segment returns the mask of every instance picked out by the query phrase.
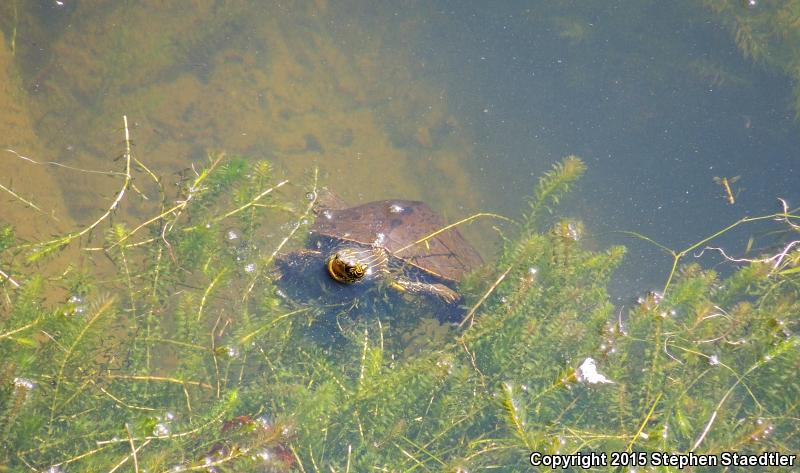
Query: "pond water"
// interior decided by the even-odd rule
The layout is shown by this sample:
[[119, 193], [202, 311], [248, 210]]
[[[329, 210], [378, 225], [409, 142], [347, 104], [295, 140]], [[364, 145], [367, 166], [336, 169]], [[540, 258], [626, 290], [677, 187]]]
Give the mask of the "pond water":
[[[729, 33], [703, 6], [693, 2], [610, 2], [589, 6], [572, 3], [533, 7], [523, 2], [439, 2], [330, 4], [323, 2], [278, 4], [201, 2], [161, 9], [157, 5], [103, 7], [89, 1], [40, 2], [34, 5], [8, 2], [3, 10], [6, 48], [14, 47], [9, 71], [22, 91], [4, 111], [6, 124], [24, 119], [25, 132], [4, 141], [14, 150], [35, 159], [95, 170], [112, 170], [111, 160], [121, 152], [121, 115], [131, 117], [136, 150], [143, 162], [169, 175], [203, 160], [210, 149], [270, 160], [301, 185], [308, 169], [319, 166], [326, 185], [354, 204], [380, 198], [424, 199], [451, 219], [484, 210], [517, 218], [538, 177], [563, 155], [578, 154], [589, 164], [589, 172], [561, 212], [586, 222], [588, 239], [598, 248], [625, 242], [632, 250], [612, 288], [619, 302], [660, 285], [671, 261], [656, 248], [612, 233], [620, 230], [637, 231], [677, 250], [743, 216], [779, 210], [777, 197], [798, 201], [797, 150], [800, 146], [789, 78], [742, 57]], [[97, 201], [113, 193], [114, 182], [52, 169], [42, 178], [59, 181], [54, 195], [37, 195], [65, 219], [84, 221], [97, 211]], [[497, 247], [489, 222], [466, 229], [489, 256]], [[4, 157], [9, 182], [32, 169], [9, 154]], [[714, 177], [736, 177], [733, 205]], [[725, 242], [734, 253], [753, 235], [737, 235]]]
[[[463, 112], [474, 134], [475, 152], [469, 165], [480, 177], [481, 205], [516, 215], [520, 198], [530, 192], [531, 181], [560, 155], [574, 153], [586, 159], [590, 169], [565, 211], [588, 223], [590, 237], [601, 247], [623, 241], [632, 251], [613, 287], [622, 304], [629, 293], [657, 287], [672, 261], [659, 256], [659, 249], [621, 238], [612, 231], [629, 230], [644, 234], [671, 248], [681, 249], [740, 218], [781, 210], [778, 196], [796, 204], [798, 197], [798, 151], [800, 143], [791, 84], [787, 77], [754, 64], [739, 53], [729, 31], [694, 2], [606, 2], [590, 6], [568, 1], [556, 6], [533, 8], [523, 3], [494, 4], [446, 2], [432, 15], [419, 53], [449, 88], [450, 102]], [[742, 176], [732, 189], [736, 201], [732, 205], [714, 178]], [[720, 243], [741, 251], [751, 234], [736, 234]], [[739, 2], [741, 15], [757, 14], [760, 7]]]
[[[215, 152], [272, 162], [274, 175], [289, 181], [279, 194], [295, 201], [307, 191], [319, 169], [319, 182], [353, 205], [380, 199], [422, 200], [450, 223], [484, 211], [521, 221], [540, 177], [565, 156], [577, 154], [587, 165], [586, 173], [554, 213], [583, 222], [582, 246], [595, 251], [622, 244], [629, 249], [608, 286], [614, 313], [657, 296], [667, 280], [673, 261], [667, 252], [631, 231], [678, 252], [740, 219], [795, 208], [800, 200], [800, 94], [795, 60], [774, 33], [764, 42], [776, 48], [765, 53], [744, 38], [743, 25], [761, 26], [776, 2], [630, 1], [582, 2], [376, 1], [263, 1], [107, 2], [100, 0], [5, 0], [0, 8], [0, 226], [12, 223], [22, 241], [38, 241], [89, 226], [119, 197], [126, 147], [132, 140], [139, 174], [113, 218], [138, 223], [157, 215], [161, 201], [177, 202], [177, 184], [193, 178]], [[787, 242], [786, 222], [765, 222], [739, 227], [708, 243], [732, 256], [749, 256]], [[502, 253], [501, 237], [517, 228], [489, 216], [458, 228], [491, 265]], [[56, 256], [53, 277], [70, 273], [69, 265], [95, 268], [104, 278], [121, 267], [72, 247]], [[686, 257], [727, 277], [738, 268], [701, 246]], [[437, 324], [420, 323], [420, 351], [442, 337]], [[286, 464], [311, 460], [278, 442]], [[513, 418], [519, 387], [503, 384]], [[648, 389], [640, 407], [656, 409], [661, 397]], [[81, 241], [95, 247], [105, 223]], [[797, 445], [796, 421], [787, 428], [787, 445]], [[700, 444], [706, 433], [696, 424], [687, 435]], [[678, 360], [667, 348], [668, 333], [660, 356]], [[360, 361], [367, 359], [369, 343], [365, 334]], [[216, 397], [221, 398], [215, 351]], [[49, 422], [56, 417], [57, 384]], [[540, 223], [543, 233], [554, 221], [548, 217]], [[742, 404], [761, 406], [754, 394]], [[581, 359], [558, 359], [575, 368]], [[719, 365], [716, 354], [702, 362]], [[712, 317], [732, 318], [722, 309]], [[624, 334], [622, 315], [616, 328]], [[398, 420], [397, 432], [409, 428]]]

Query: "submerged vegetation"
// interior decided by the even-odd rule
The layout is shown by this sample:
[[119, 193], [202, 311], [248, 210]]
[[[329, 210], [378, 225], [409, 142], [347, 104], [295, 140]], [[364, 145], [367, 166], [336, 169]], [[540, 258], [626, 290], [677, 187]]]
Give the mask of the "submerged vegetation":
[[795, 94], [795, 114], [800, 117], [800, 88], [797, 84], [800, 79], [800, 3], [796, 1], [788, 1], [782, 2], [766, 0], [762, 1], [754, 0], [745, 1], [731, 0], [703, 0], [703, 4], [714, 13], [731, 32], [738, 48], [745, 57], [786, 74], [793, 79]]
[[[796, 247], [786, 246], [782, 255], [751, 261], [725, 280], [695, 264], [677, 265], [686, 252], [672, 252], [677, 264], [664, 293], [647, 293], [632, 307], [614, 308], [605, 287], [625, 252], [621, 246], [594, 252], [581, 247], [581, 222], [551, 218], [555, 206], [586, 168], [580, 159], [568, 156], [540, 179], [520, 224], [507, 232], [501, 254], [464, 283], [465, 317], [459, 326], [444, 326], [401, 303], [357, 318], [288, 300], [271, 284], [273, 259], [292, 246], [301, 246], [319, 182], [310, 177], [307, 202], [296, 202], [275, 191], [286, 184], [268, 164], [218, 155], [182, 183], [177, 200], [163, 196], [161, 209], [152, 217], [131, 225], [114, 223], [100, 244], [87, 242], [107, 224], [101, 216], [90, 230], [35, 243], [16, 241], [10, 226], [0, 231], [0, 314], [0, 471], [474, 471], [486, 468], [528, 472], [530, 452], [647, 451], [714, 453], [800, 450], [797, 315], [800, 311], [800, 260]], [[52, 279], [33, 275], [29, 265], [73, 245], [113, 260], [112, 274], [75, 267]], [[156, 177], [127, 150], [124, 182], [109, 212], [126, 197], [132, 173]], [[799, 217], [786, 209], [777, 216], [795, 233]], [[334, 332], [332, 344], [319, 333]]]

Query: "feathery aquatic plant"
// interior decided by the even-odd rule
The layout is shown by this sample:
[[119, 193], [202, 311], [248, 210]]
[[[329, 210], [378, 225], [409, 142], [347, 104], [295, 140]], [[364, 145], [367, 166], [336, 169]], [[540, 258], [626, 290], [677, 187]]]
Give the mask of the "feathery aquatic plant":
[[[409, 337], [399, 332], [415, 325], [414, 306], [387, 306], [387, 312], [353, 319], [345, 311], [332, 316], [316, 307], [282, 299], [270, 282], [274, 254], [295, 243], [311, 206], [307, 203], [294, 210], [271, 191], [282, 185], [267, 164], [216, 156], [185, 185], [177, 203], [167, 204], [145, 225], [113, 225], [103, 245], [118, 273], [110, 278], [83, 271], [55, 281], [17, 275], [18, 287], [2, 281], [3, 304], [10, 309], [0, 328], [0, 452], [0, 467], [13, 471], [120, 471], [451, 471], [481, 470], [529, 471], [528, 454], [588, 451], [757, 452], [798, 450], [797, 324], [799, 279], [791, 253], [778, 269], [755, 261], [725, 280], [697, 265], [679, 266], [666, 294], [649, 293], [634, 307], [614, 308], [605, 287], [625, 252], [621, 246], [597, 252], [581, 248], [579, 221], [559, 220], [550, 229], [538, 228], [542, 211], [553, 207], [585, 169], [579, 158], [569, 157], [541, 179], [518, 234], [509, 236], [497, 262], [462, 288], [471, 304], [470, 319], [459, 328], [423, 319]], [[21, 249], [4, 230], [2, 267], [25, 273], [12, 256]], [[59, 304], [42, 301], [55, 284], [67, 294]], [[287, 209], [291, 218], [280, 234], [260, 223], [285, 219]], [[338, 330], [333, 343], [322, 342], [320, 330]], [[422, 332], [426, 343], [413, 340]]]

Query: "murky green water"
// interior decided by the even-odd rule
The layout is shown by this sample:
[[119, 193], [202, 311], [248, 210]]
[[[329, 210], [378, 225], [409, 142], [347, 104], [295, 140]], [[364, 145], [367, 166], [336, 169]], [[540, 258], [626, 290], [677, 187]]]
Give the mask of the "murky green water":
[[[123, 116], [128, 117], [137, 175], [108, 219], [132, 227], [189, 198], [178, 186], [195, 179], [216, 153], [273, 163], [272, 175], [290, 182], [276, 192], [290, 207], [272, 214], [258, 234], [274, 247], [304, 208], [303, 196], [319, 169], [319, 182], [353, 204], [391, 198], [424, 200], [449, 223], [483, 211], [520, 219], [540, 177], [565, 155], [580, 155], [589, 170], [556, 213], [581, 221], [580, 244], [593, 251], [624, 243], [630, 250], [607, 285], [612, 305], [603, 309], [619, 314], [617, 331], [629, 323], [622, 313], [647, 311], [647, 291], [663, 289], [673, 258], [657, 247], [619, 232], [638, 232], [677, 252], [743, 217], [769, 214], [797, 206], [800, 139], [792, 78], [791, 29], [764, 40], [774, 54], [755, 49], [768, 15], [781, 10], [776, 23], [791, 25], [791, 11], [771, 2], [499, 2], [274, 2], [246, 1], [136, 2], [7, 0], [0, 7], [0, 192], [0, 225], [12, 224], [23, 242], [36, 242], [90, 226], [120, 195], [126, 146]], [[106, 220], [45, 264], [26, 268], [61, 282], [82, 270], [112, 281], [121, 260], [101, 257]], [[755, 258], [759, 249], [774, 255], [797, 237], [791, 225], [769, 219], [731, 231], [710, 243], [732, 257]], [[490, 264], [472, 302], [503, 272], [502, 235], [513, 239], [518, 227], [487, 216], [460, 229]], [[388, 349], [406, 355], [435, 349], [430, 340], [449, 340], [439, 325], [426, 322], [408, 329], [402, 341], [386, 341]], [[797, 400], [762, 412], [765, 419], [781, 418], [787, 446], [797, 446]], [[737, 267], [700, 245], [685, 258], [729, 276]], [[687, 298], [675, 303], [676, 311], [728, 319], [731, 307], [709, 312]], [[546, 256], [557, 267], [573, 264], [572, 243], [560, 241]], [[554, 349], [552, 364], [578, 366], [578, 359]], [[657, 326], [666, 358], [676, 359], [666, 345], [674, 333]], [[698, 427], [666, 422], [700, 443]], [[69, 298], [61, 287], [43, 292], [48, 301]], [[650, 385], [643, 396], [644, 410], [659, 403]], [[292, 461], [312, 472], [307, 454], [294, 452]], [[777, 320], [790, 340], [798, 320]], [[177, 261], [167, 239], [161, 258]], [[510, 405], [516, 403], [518, 385], [506, 389]], [[512, 307], [522, 288], [502, 295]], [[626, 357], [657, 356], [633, 347]], [[755, 418], [749, 410], [741, 421], [750, 429]], [[185, 287], [211, 289], [190, 278]], [[571, 439], [568, 447], [576, 451], [587, 444]], [[280, 250], [303, 246], [298, 237]], [[136, 301], [140, 294], [131, 288], [125, 298]], [[408, 433], [407, 418], [395, 430]], [[708, 293], [725, 290], [708, 282]], [[180, 365], [170, 354], [163, 365]], [[782, 309], [798, 304], [788, 296]], [[538, 334], [532, 323], [520, 330]], [[720, 339], [738, 344], [727, 332]], [[362, 362], [369, 352], [365, 335]]]

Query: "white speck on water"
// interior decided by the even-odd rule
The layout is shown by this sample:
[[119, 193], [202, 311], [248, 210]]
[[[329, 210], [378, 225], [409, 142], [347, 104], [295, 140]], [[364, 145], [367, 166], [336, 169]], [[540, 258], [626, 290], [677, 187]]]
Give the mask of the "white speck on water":
[[576, 375], [579, 382], [592, 384], [603, 383], [601, 384], [615, 383], [602, 374], [598, 372], [595, 360], [588, 356], [582, 363], [576, 371]]
[[15, 377], [13, 383], [15, 388], [20, 389], [20, 388], [28, 390], [28, 391], [33, 389], [37, 386], [32, 380], [25, 378], [19, 377]]

